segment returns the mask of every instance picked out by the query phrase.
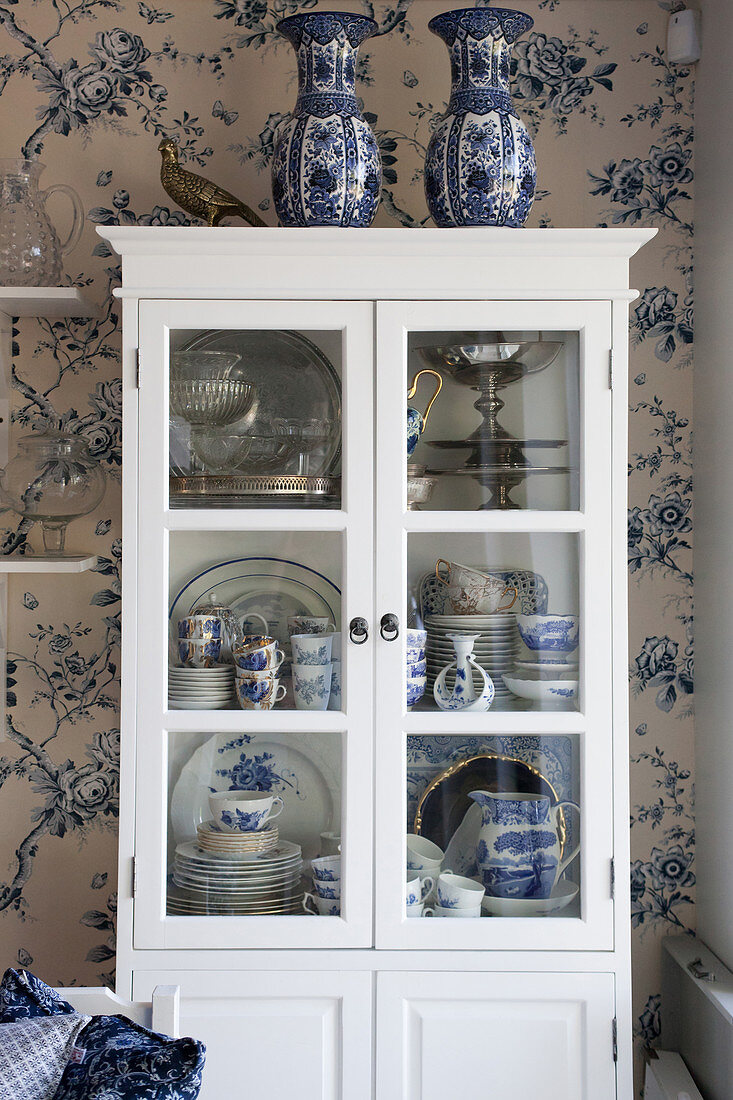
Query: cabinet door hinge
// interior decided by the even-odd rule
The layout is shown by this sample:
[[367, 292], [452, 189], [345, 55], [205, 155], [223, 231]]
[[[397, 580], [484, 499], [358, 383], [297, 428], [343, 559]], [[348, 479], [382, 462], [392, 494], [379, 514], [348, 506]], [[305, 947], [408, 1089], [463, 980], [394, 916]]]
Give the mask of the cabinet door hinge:
[[137, 889], [137, 879], [136, 858], [137, 857], [133, 856], [131, 861], [132, 879], [132, 895], [133, 901], [136, 897]]
[[612, 347], [609, 351], [609, 373], [608, 377], [609, 381], [609, 389], [612, 391], [614, 387], [614, 350]]
[[615, 883], [616, 879], [615, 864], [615, 859], [612, 858], [610, 861], [610, 894], [612, 899], [615, 899]]
[[615, 1016], [612, 1021], [612, 1054], [614, 1063], [618, 1061], [618, 1030], [617, 1019]]
[[135, 385], [139, 390], [140, 384], [140, 366], [141, 360], [140, 353], [140, 349], [136, 347], [136, 366]]

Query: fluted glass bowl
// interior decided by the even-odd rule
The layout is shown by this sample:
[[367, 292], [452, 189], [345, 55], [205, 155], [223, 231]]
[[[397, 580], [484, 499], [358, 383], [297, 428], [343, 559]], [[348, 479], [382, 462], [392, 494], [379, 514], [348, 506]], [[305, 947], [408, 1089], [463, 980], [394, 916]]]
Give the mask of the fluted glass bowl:
[[254, 398], [254, 385], [236, 378], [226, 377], [216, 379], [212, 378], [188, 380], [172, 379], [170, 389], [170, 405], [172, 413], [181, 417], [192, 425], [208, 427], [222, 427], [233, 423], [243, 417], [251, 408]]

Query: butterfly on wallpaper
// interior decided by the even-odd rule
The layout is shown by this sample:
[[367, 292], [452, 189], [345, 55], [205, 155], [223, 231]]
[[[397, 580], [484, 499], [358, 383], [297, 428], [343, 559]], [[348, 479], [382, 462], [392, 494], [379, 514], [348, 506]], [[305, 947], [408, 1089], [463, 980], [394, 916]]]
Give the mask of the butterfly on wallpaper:
[[419, 82], [418, 77], [413, 73], [409, 70], [405, 70], [403, 74], [403, 82], [406, 87], [410, 88], [414, 88]]
[[229, 126], [236, 122], [239, 116], [239, 111], [227, 110], [224, 106], [221, 100], [217, 100], [214, 104], [212, 110], [212, 118], [220, 118], [224, 121], [225, 125]]
[[145, 19], [148, 24], [161, 23], [173, 18], [173, 13], [157, 10], [151, 7], [142, 0], [139, 1], [138, 10], [140, 16]]

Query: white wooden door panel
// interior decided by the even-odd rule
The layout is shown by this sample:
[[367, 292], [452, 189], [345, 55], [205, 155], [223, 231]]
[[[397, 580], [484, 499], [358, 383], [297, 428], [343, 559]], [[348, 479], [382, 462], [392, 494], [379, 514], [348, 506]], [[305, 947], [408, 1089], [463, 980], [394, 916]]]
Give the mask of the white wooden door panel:
[[[608, 302], [403, 302], [377, 303], [377, 526], [376, 623], [386, 611], [396, 613], [403, 621], [415, 589], [415, 573], [408, 568], [411, 542], [429, 543], [436, 561], [449, 539], [458, 556], [464, 542], [467, 554], [453, 559], [468, 562], [480, 542], [508, 555], [500, 567], [528, 566], [542, 573], [546, 561], [521, 558], [535, 538], [546, 547], [555, 539], [551, 564], [569, 588], [572, 571], [577, 572], [577, 606], [581, 623], [580, 711], [506, 711], [496, 704], [485, 714], [441, 713], [434, 708], [406, 713], [404, 630], [398, 642], [376, 638], [376, 773], [378, 814], [376, 818], [376, 943], [379, 948], [554, 950], [572, 945], [576, 949], [613, 951], [614, 937], [611, 862], [613, 855], [613, 743], [611, 571], [611, 395], [608, 370], [612, 315]], [[407, 920], [404, 913], [405, 831], [409, 774], [406, 734], [427, 736], [575, 734], [577, 763], [573, 765], [580, 804], [579, 908], [557, 912], [552, 919]], [[577, 349], [577, 392], [573, 414], [577, 418], [580, 488], [574, 510], [408, 510], [406, 506], [405, 396], [412, 372], [424, 363], [409, 355], [411, 337], [427, 339], [431, 333], [513, 331], [572, 333]], [[552, 584], [548, 611], [561, 612], [560, 597]]]
[[403, 973], [379, 974], [377, 989], [377, 1095], [380, 1100], [435, 1100], [486, 1095], [507, 1100], [612, 1100], [616, 1097], [613, 1051], [614, 980], [612, 974]]
[[[137, 593], [137, 739], [136, 814], [137, 885], [134, 918], [134, 948], [198, 949], [203, 941], [209, 948], [251, 947], [366, 947], [372, 944], [372, 877], [361, 870], [370, 863], [372, 851], [372, 639], [364, 646], [348, 644], [348, 622], [356, 615], [370, 617], [373, 600], [372, 416], [373, 394], [373, 304], [369, 302], [171, 301], [141, 301], [139, 331], [141, 354], [140, 399], [139, 583]], [[166, 879], [173, 845], [169, 837], [169, 777], [181, 765], [171, 747], [172, 738], [185, 747], [187, 732], [263, 734], [287, 732], [297, 747], [297, 735], [325, 731], [341, 734], [341, 832], [344, 839], [344, 892], [340, 916], [167, 916]], [[177, 509], [168, 507], [169, 363], [172, 337], [187, 331], [215, 329], [280, 329], [326, 333], [339, 350], [342, 373], [342, 507], [338, 510], [265, 508]], [[168, 711], [167, 681], [170, 586], [178, 566], [195, 575], [196, 554], [208, 565], [249, 553], [278, 553], [278, 542], [289, 536], [294, 558], [298, 558], [297, 538], [328, 539], [329, 562], [339, 561], [342, 604], [344, 691], [341, 713], [318, 714], [304, 711]], [[202, 532], [203, 540], [187, 539]]]
[[372, 1100], [372, 975], [367, 973], [277, 972], [145, 972], [134, 974], [133, 988], [140, 997], [162, 980], [181, 986], [180, 1032], [205, 1042], [207, 1055], [200, 1100], [254, 1100]]

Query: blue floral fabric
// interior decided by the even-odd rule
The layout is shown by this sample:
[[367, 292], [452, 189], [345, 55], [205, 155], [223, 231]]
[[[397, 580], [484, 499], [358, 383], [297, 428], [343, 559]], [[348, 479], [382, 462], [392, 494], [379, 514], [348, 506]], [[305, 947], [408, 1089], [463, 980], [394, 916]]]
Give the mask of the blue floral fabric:
[[92, 1019], [77, 1040], [78, 1061], [72, 1060], [67, 1067], [53, 1100], [196, 1100], [200, 1091], [205, 1060], [205, 1046], [192, 1038], [172, 1039], [150, 1031], [121, 1016], [100, 1016]]
[[75, 1009], [58, 995], [53, 989], [30, 972], [7, 969], [0, 984], [0, 1024], [11, 1023], [26, 1019], [76, 1013]]
[[[66, 1067], [52, 1100], [196, 1100], [200, 1090], [205, 1059], [205, 1046], [192, 1038], [173, 1039], [151, 1031], [121, 1016], [99, 1016], [92, 1019], [77, 1038], [75, 1057]], [[36, 1017], [47, 1017], [75, 1013], [75, 1009], [44, 982], [29, 972], [7, 969], [0, 986], [0, 1024]]]

